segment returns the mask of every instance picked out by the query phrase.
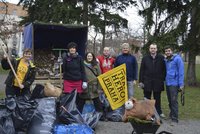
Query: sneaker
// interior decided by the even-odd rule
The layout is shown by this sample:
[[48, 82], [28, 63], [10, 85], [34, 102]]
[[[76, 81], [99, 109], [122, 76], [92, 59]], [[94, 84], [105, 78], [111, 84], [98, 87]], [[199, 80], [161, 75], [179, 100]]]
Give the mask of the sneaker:
[[163, 113], [159, 115], [161, 116], [159, 117], [163, 118], [167, 118], [166, 117]]

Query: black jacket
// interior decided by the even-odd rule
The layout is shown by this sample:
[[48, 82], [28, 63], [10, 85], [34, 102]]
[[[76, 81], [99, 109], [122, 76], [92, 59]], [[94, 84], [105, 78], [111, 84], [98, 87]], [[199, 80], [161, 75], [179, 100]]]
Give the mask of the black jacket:
[[[34, 82], [36, 73], [35, 68], [35, 67], [32, 62], [30, 62], [27, 73], [25, 76], [25, 77], [22, 83], [24, 86], [24, 88], [30, 88], [31, 84]], [[15, 77], [12, 70], [10, 70], [10, 71], [5, 82], [5, 83], [8, 87], [10, 85], [11, 87], [14, 83], [14, 79]], [[18, 59], [12, 59], [11, 62], [13, 67], [16, 73], [17, 71], [17, 69], [20, 62], [21, 58], [16, 58]], [[8, 62], [7, 63], [7, 59], [2, 59], [1, 64], [2, 64], [2, 68], [5, 70], [7, 70], [11, 69], [11, 68]]]
[[154, 60], [151, 55], [146, 55], [148, 56], [143, 57], [141, 64], [139, 76], [139, 82], [142, 82], [144, 85], [144, 90], [147, 91], [156, 91], [154, 92], [163, 91], [164, 89], [164, 84], [166, 73], [166, 68], [164, 60], [164, 56], [157, 54]]
[[65, 80], [69, 80], [76, 81], [81, 80], [85, 82], [87, 81], [86, 76], [85, 69], [82, 57], [79, 55], [77, 55], [74, 57], [67, 55], [66, 55], [63, 60], [63, 64], [62, 68], [63, 72], [63, 79]]

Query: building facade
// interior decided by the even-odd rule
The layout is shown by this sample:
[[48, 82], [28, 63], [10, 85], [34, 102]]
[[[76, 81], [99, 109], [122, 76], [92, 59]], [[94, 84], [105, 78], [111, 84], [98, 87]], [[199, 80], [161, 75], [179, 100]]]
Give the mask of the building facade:
[[23, 17], [27, 15], [27, 11], [23, 9], [23, 7], [19, 5], [14, 4], [6, 2], [0, 2], [0, 26], [1, 24], [0, 31], [0, 43], [7, 44], [7, 45], [9, 49], [9, 54], [11, 55], [15, 55], [19, 53], [19, 50], [20, 52], [22, 48], [20, 48], [22, 41], [22, 34], [23, 28], [18, 25], [18, 24], [21, 20], [21, 17]]

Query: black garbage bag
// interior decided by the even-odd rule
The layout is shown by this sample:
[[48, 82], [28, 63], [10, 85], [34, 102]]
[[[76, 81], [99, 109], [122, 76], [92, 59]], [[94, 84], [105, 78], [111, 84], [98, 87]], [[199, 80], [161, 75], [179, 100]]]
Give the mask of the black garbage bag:
[[8, 109], [12, 111], [13, 110], [16, 108], [16, 102], [14, 97], [8, 97], [6, 98], [5, 99], [5, 105]]
[[3, 109], [7, 108], [6, 105], [6, 99], [0, 99], [0, 109]]
[[56, 98], [54, 97], [45, 97], [47, 98], [36, 99], [37, 103], [38, 101], [38, 106], [36, 110], [36, 113], [32, 119], [30, 124], [29, 125], [27, 132], [29, 134], [38, 134], [43, 133], [50, 134], [52, 133], [54, 124], [56, 120]]
[[107, 113], [106, 112], [106, 117], [109, 121], [120, 122], [122, 121], [122, 118], [124, 114], [124, 110], [125, 110], [123, 106], [115, 110], [111, 111]]
[[[11, 102], [14, 103], [16, 103], [16, 107], [15, 108], [12, 112], [12, 117], [16, 131], [21, 130], [26, 130], [28, 126], [28, 125], [30, 122], [35, 113], [35, 111], [37, 107], [38, 104], [37, 103], [35, 100], [27, 100], [27, 98], [22, 96], [15, 98], [15, 102]], [[11, 103], [10, 105], [12, 105]]]
[[60, 97], [59, 111], [58, 116], [60, 122], [66, 124], [78, 123], [81, 124], [86, 124], [86, 123], [81, 115], [81, 114], [77, 108], [76, 105], [76, 97], [77, 93], [75, 89], [74, 91], [73, 91], [69, 94], [62, 94]]
[[107, 99], [105, 94], [102, 92], [101, 94], [100, 92], [99, 98], [103, 106], [103, 107], [107, 108], [111, 106], [110, 105], [108, 99]]
[[83, 114], [82, 115], [82, 116], [88, 125], [89, 127], [94, 128], [96, 127], [98, 123], [100, 118], [101, 118], [102, 114], [101, 112], [97, 112], [93, 111], [94, 112], [90, 112]]
[[44, 98], [45, 97], [44, 92], [44, 86], [40, 84], [36, 84], [35, 89], [34, 87], [33, 91], [31, 95], [31, 98], [29, 99], [33, 99]]
[[6, 107], [6, 99], [1, 99], [0, 102], [0, 134], [15, 134], [15, 130], [12, 119], [10, 109], [9, 111]]
[[19, 131], [15, 132], [15, 134], [27, 134], [27, 133], [22, 131]]

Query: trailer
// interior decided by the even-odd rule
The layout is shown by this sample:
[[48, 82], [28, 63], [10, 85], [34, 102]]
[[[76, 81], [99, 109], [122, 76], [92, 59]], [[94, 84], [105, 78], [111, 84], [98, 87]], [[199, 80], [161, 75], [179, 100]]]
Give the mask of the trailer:
[[23, 43], [23, 49], [27, 48], [31, 48], [33, 51], [33, 60], [36, 66], [36, 79], [34, 83], [34, 84], [38, 84], [38, 83], [42, 84], [48, 82], [46, 81], [53, 83], [62, 83], [61, 65], [62, 61], [62, 56], [67, 50], [67, 45], [69, 42], [73, 42], [77, 43], [78, 47], [77, 48], [77, 52], [82, 56], [84, 56], [87, 43], [88, 31], [88, 27], [83, 25], [77, 25], [59, 24], [45, 23], [37, 22], [33, 22], [35, 23], [30, 23], [26, 25], [25, 25], [23, 33], [24, 40]]

